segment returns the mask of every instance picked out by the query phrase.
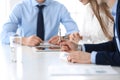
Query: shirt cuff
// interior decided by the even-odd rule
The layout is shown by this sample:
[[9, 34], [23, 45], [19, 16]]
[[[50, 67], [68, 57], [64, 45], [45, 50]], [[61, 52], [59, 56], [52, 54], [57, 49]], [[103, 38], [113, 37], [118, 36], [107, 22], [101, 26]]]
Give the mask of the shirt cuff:
[[[97, 52], [96, 51], [92, 51], [91, 56], [91, 63], [94, 64], [96, 63], [96, 58]], [[86, 51], [84, 44], [80, 44], [82, 45], [78, 45], [78, 50], [81, 46], [81, 51], [85, 51], [84, 52]]]
[[82, 45], [79, 44], [77, 50], [84, 51], [85, 51], [85, 49], [84, 45], [80, 44]]
[[84, 44], [82, 45], [81, 46], [81, 50], [85, 52], [86, 51], [85, 48]]
[[91, 54], [91, 63], [94, 64], [96, 63], [96, 58], [97, 52], [96, 51], [92, 51]]

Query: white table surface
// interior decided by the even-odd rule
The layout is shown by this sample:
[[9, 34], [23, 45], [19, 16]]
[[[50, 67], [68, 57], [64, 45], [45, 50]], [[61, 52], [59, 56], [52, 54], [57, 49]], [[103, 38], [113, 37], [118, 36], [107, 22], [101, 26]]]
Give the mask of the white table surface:
[[[75, 64], [69, 63], [60, 59], [59, 56], [61, 52], [37, 52], [37, 53], [33, 51], [31, 47], [22, 46], [22, 63], [14, 63], [10, 61], [10, 49], [9, 45], [1, 45], [0, 48], [0, 80], [120, 80], [120, 67], [114, 67], [112, 68], [119, 72], [119, 74], [113, 75], [87, 75], [71, 76], [73, 75], [69, 76], [52, 76], [52, 77], [48, 75], [48, 67], [52, 65], [57, 65], [57, 66], [61, 65], [65, 65], [69, 66], [71, 65], [75, 65]], [[84, 65], [89, 66], [87, 65], [91, 66], [94, 64], [77, 64], [79, 66]]]

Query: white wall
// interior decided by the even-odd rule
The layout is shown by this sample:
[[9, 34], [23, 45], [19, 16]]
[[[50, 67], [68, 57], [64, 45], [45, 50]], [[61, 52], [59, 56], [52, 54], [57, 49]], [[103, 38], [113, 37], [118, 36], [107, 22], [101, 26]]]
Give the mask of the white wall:
[[0, 31], [1, 31], [3, 24], [6, 20], [10, 12], [10, 11], [16, 2], [17, 4], [17, 2], [21, 0], [0, 0]]
[[[82, 4], [82, 3], [79, 2], [79, 0], [55, 0], [65, 5], [70, 13], [72, 17], [78, 26], [79, 30], [82, 30], [82, 27], [81, 27], [83, 24], [83, 20], [82, 20], [84, 15], [83, 11], [84, 7]], [[66, 34], [65, 33], [65, 31], [64, 27], [62, 27], [63, 31], [62, 35]], [[61, 24], [61, 26], [62, 26], [62, 25]]]
[[7, 13], [8, 15], [8, 9], [7, 11], [8, 5], [8, 0], [0, 0], [0, 32], [2, 28], [2, 26], [3, 24], [6, 19]]
[[20, 1], [21, 0], [9, 0], [10, 8], [12, 8], [16, 3]]

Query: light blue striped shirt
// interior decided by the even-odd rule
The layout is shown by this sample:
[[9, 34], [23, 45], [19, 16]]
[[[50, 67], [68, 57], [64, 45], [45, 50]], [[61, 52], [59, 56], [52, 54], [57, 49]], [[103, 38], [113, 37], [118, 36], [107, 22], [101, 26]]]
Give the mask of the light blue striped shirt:
[[45, 2], [43, 3], [39, 3], [35, 0], [23, 0], [15, 6], [12, 11], [7, 22], [4, 24], [2, 32], [0, 36], [0, 38], [3, 44], [4, 43], [9, 43], [9, 38], [11, 35], [15, 35], [18, 28], [19, 28], [19, 35], [26, 37], [33, 35], [36, 35], [37, 24], [37, 20], [38, 8], [37, 9], [36, 5], [42, 5], [44, 4], [45, 6], [43, 10], [44, 21], [45, 31], [45, 40], [48, 40], [53, 36], [57, 35], [59, 26], [61, 22], [65, 27], [67, 33], [65, 34], [71, 34], [69, 33], [77, 32], [79, 31], [77, 26], [76, 24], [71, 17], [68, 11], [65, 7], [65, 6], [61, 4], [56, 1], [52, 0], [45, 0]]

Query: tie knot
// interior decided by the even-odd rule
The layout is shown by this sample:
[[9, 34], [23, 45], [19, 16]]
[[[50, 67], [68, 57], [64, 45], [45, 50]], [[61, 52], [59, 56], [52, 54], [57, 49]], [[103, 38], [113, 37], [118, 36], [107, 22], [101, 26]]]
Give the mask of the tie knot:
[[37, 6], [40, 10], [44, 8], [43, 7], [46, 5], [40, 5], [42, 6], [38, 5]]

